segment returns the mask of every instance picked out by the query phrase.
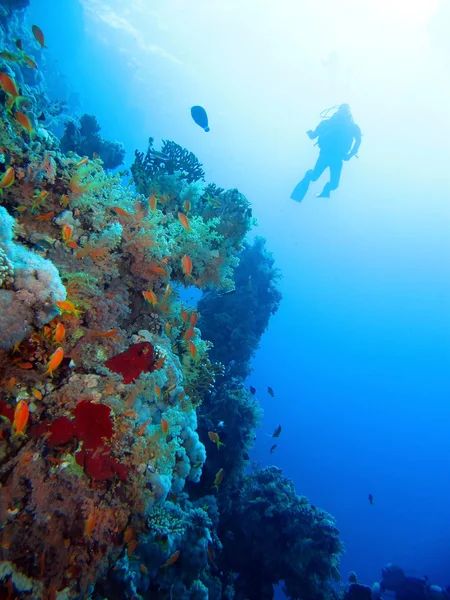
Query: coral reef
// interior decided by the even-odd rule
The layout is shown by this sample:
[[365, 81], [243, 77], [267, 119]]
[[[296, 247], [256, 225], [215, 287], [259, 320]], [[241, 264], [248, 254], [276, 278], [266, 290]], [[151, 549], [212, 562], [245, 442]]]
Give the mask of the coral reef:
[[74, 152], [81, 156], [88, 156], [90, 159], [96, 155], [102, 160], [104, 169], [114, 169], [118, 167], [123, 163], [125, 156], [125, 148], [120, 142], [105, 140], [100, 134], [101, 127], [94, 115], [83, 114], [78, 124], [74, 119], [68, 122], [61, 140], [61, 150], [65, 153]]
[[336, 597], [331, 581], [339, 579], [339, 556], [343, 549], [334, 520], [329, 514], [309, 504], [307, 498], [296, 496], [292, 482], [284, 477], [280, 469], [270, 467], [241, 478], [240, 488], [236, 487], [228, 505], [221, 507], [222, 519], [218, 534], [223, 541], [222, 559], [235, 572], [239, 574], [235, 584], [237, 598], [260, 600], [273, 598], [272, 584], [283, 580], [286, 594], [292, 598], [326, 599]]
[[210, 353], [211, 358], [227, 365], [231, 375], [244, 378], [250, 373], [250, 361], [258, 347], [259, 341], [267, 326], [270, 318], [277, 310], [282, 297], [277, 285], [280, 275], [279, 270], [275, 268], [273, 256], [265, 249], [265, 239], [257, 236], [252, 245], [245, 243], [244, 249], [239, 255], [239, 264], [234, 273], [235, 292], [231, 294], [222, 294], [212, 290], [202, 296], [198, 306], [202, 316], [202, 331], [205, 338], [213, 341], [213, 347]]
[[[272, 597], [272, 584], [284, 578], [289, 595], [307, 600], [331, 597], [329, 578], [336, 575], [340, 546], [332, 519], [296, 496], [291, 484], [272, 468], [248, 476], [246, 468], [262, 409], [245, 388], [244, 379], [257, 344], [281, 298], [275, 284], [279, 275], [260, 238], [251, 246], [243, 242], [254, 221], [249, 201], [236, 189], [226, 190], [205, 182], [202, 167], [194, 155], [174, 142], [164, 141], [160, 152], [154, 150], [152, 137], [146, 155], [138, 153], [132, 169], [135, 188], [121, 186], [121, 175], [107, 172], [123, 161], [123, 147], [101, 139], [97, 119], [87, 114], [78, 122], [62, 114], [64, 103], [48, 99], [41, 65], [15, 55], [14, 38], [31, 45], [31, 34], [15, 14], [0, 29], [4, 47], [0, 96], [0, 393], [0, 597], [28, 600], [55, 598], [59, 600], [104, 599], [217, 600]], [[205, 295], [197, 309], [180, 301], [180, 290], [195, 286]], [[65, 120], [67, 126], [60, 141], [55, 133]], [[271, 546], [279, 552], [276, 561], [268, 559]]]

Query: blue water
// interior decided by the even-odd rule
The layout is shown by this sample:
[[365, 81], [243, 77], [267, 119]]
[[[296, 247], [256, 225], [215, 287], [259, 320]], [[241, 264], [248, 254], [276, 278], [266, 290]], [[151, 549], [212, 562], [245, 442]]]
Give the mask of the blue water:
[[[28, 19], [44, 27], [50, 56], [78, 97], [71, 100], [80, 110], [97, 114], [105, 137], [125, 142], [129, 164], [136, 148], [145, 150], [148, 137], [171, 139], [193, 151], [204, 164], [207, 179], [223, 187], [238, 187], [251, 201], [260, 226], [254, 232], [265, 236], [283, 276], [281, 287], [284, 298], [263, 339], [249, 383], [256, 387], [266, 415], [251, 458], [280, 466], [295, 483], [298, 492], [335, 515], [347, 550], [342, 561], [342, 575], [353, 569], [367, 584], [378, 578], [384, 562], [392, 561], [443, 586], [450, 583], [450, 190], [450, 121], [447, 114], [450, 98], [450, 10], [447, 0], [419, 1], [320, 0], [314, 3], [283, 0], [210, 0], [149, 2], [142, 0], [33, 0]], [[328, 200], [314, 198], [324, 181], [318, 182], [300, 205], [288, 199], [294, 186], [316, 159], [317, 150], [303, 132], [318, 125], [320, 111], [339, 102], [348, 102], [364, 135], [359, 156], [345, 164], [340, 189]], [[207, 135], [189, 119], [192, 104], [203, 104], [209, 112], [211, 132]], [[264, 436], [280, 423], [284, 427], [274, 456], [268, 456], [272, 440]], [[265, 392], [268, 384], [276, 390], [274, 400]]]

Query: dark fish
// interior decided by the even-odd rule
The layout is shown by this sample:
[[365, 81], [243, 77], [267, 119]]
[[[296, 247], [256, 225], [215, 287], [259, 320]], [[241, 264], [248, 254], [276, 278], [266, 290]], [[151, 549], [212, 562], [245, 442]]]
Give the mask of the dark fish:
[[191, 115], [195, 123], [201, 127], [206, 132], [210, 131], [208, 124], [208, 117], [206, 112], [204, 108], [200, 106], [193, 106], [191, 109]]
[[374, 504], [374, 500], [373, 495], [369, 493], [368, 498], [370, 504], [372, 505]]
[[273, 397], [275, 396], [273, 389], [269, 386], [268, 386], [267, 390], [270, 396]]
[[22, 41], [21, 39], [17, 39], [16, 41], [15, 39], [15, 44], [17, 48], [21, 51], [23, 51], [23, 46]]
[[273, 438], [278, 438], [282, 430], [282, 426], [281, 425], [277, 425], [279, 426], [275, 429], [273, 434], [272, 435]]
[[232, 294], [236, 292], [236, 289], [234, 288], [232, 289], [231, 289], [223, 293], [225, 294], [222, 295], [227, 295]]
[[244, 460], [250, 460], [249, 454], [246, 451], [243, 455]]
[[270, 449], [270, 454], [274, 454], [273, 453], [275, 450], [277, 446], [275, 443]]
[[43, 112], [41, 112], [41, 113], [37, 118], [38, 121], [45, 121], [46, 119], [45, 113]]
[[256, 388], [252, 386], [249, 387], [249, 388], [252, 395], [255, 395], [256, 391]]

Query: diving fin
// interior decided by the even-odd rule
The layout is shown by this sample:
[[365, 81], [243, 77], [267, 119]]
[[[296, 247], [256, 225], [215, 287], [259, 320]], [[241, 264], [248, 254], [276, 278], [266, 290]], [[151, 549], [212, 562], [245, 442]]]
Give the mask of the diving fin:
[[302, 179], [297, 185], [293, 191], [290, 197], [295, 201], [300, 202], [303, 200], [308, 190], [310, 182], [306, 179]]

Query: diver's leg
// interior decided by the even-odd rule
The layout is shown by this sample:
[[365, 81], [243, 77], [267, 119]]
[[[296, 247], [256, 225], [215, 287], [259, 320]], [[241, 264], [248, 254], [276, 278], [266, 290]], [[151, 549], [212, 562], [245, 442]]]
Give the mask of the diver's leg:
[[305, 196], [308, 190], [311, 181], [316, 181], [322, 174], [328, 165], [328, 162], [321, 153], [319, 156], [313, 169], [307, 171], [304, 177], [295, 188], [291, 195], [291, 199], [301, 202]]
[[318, 197], [330, 198], [330, 191], [336, 190], [338, 188], [340, 180], [342, 170], [343, 162], [341, 159], [336, 159], [330, 162], [330, 182], [326, 183], [322, 191], [318, 196]]

